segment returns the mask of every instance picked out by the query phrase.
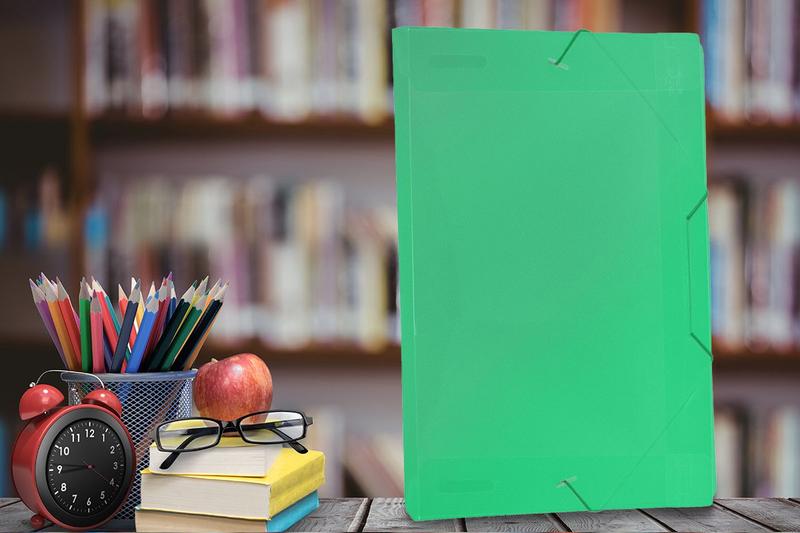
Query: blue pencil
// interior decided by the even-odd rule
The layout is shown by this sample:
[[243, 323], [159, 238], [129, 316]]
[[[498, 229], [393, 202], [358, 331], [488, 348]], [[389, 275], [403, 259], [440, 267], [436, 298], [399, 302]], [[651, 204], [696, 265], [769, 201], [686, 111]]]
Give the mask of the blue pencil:
[[158, 310], [158, 302], [156, 298], [149, 298], [145, 307], [145, 311], [139, 329], [126, 369], [126, 373], [135, 373], [139, 371], [149, 339], [153, 331]]
[[103, 334], [104, 346], [104, 359], [106, 367], [107, 373], [111, 367], [113, 354], [107, 337]]

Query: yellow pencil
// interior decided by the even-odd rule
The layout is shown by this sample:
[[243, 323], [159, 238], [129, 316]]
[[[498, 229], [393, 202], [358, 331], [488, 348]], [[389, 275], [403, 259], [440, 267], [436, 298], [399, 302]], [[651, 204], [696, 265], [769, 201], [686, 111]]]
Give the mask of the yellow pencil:
[[193, 295], [190, 304], [187, 309], [181, 321], [181, 327], [186, 319], [190, 312], [194, 307], [203, 308], [203, 305], [197, 305], [198, 300], [202, 297], [206, 297], [207, 295], [205, 292], [208, 280], [208, 276], [206, 276], [198, 286]]
[[74, 352], [68, 334], [65, 323], [57, 302], [57, 295], [49, 283], [44, 283], [42, 286], [50, 313], [53, 320], [55, 329], [65, 355], [70, 370], [80, 370], [80, 365], [77, 364], [78, 358]]
[[[144, 315], [144, 309], [145, 305], [139, 305], [137, 309], [136, 316], [134, 322], [136, 328], [137, 334]], [[145, 298], [143, 294], [142, 302], [149, 301], [152, 297], [154, 293], [154, 284], [151, 283], [151, 286], [147, 297]]]

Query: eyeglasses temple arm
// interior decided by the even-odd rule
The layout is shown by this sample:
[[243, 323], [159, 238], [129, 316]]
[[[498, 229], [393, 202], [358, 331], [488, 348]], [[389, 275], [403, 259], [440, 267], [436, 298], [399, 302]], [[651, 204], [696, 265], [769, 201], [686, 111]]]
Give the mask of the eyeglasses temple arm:
[[[197, 428], [194, 434], [190, 434], [187, 439], [180, 444], [177, 449], [172, 451], [168, 457], [161, 463], [160, 468], [163, 469], [169, 469], [183, 450], [194, 440], [200, 437], [209, 435], [208, 431], [215, 428]], [[213, 433], [217, 433], [216, 429]]]

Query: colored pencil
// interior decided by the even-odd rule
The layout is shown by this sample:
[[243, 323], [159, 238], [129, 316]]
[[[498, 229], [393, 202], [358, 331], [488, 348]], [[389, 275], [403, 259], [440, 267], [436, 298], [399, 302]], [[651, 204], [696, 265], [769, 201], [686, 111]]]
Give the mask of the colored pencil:
[[49, 310], [61, 345], [68, 363], [67, 366], [70, 370], [80, 370], [80, 365], [76, 363], [78, 360], [73, 351], [72, 347], [63, 317], [58, 305], [57, 294], [48, 281], [47, 283], [43, 283], [42, 288], [45, 295]]
[[79, 302], [81, 359], [83, 372], [88, 372], [93, 371], [93, 357], [94, 353], [93, 346], [93, 334], [90, 314], [93, 300], [90, 290], [84, 278], [80, 282]]
[[158, 369], [164, 371], [168, 371], [173, 364], [178, 354], [185, 344], [189, 336], [193, 330], [203, 312], [203, 301], [201, 297], [190, 309], [186, 318], [176, 334], [172, 342], [163, 362]]
[[57, 296], [58, 306], [61, 313], [71, 346], [72, 352], [75, 356], [74, 360], [77, 364], [78, 369], [82, 367], [81, 360], [80, 336], [78, 328], [78, 320], [76, 319], [75, 312], [68, 295], [60, 281], [56, 281], [58, 290]]
[[168, 311], [167, 321], [169, 321], [174, 313], [175, 309], [177, 305], [177, 301], [176, 292], [174, 287], [174, 283], [171, 279], [169, 283], [170, 285], [170, 298], [169, 302]]
[[112, 372], [120, 372], [124, 360], [129, 359], [130, 355], [128, 349], [134, 322], [137, 310], [141, 302], [141, 292], [138, 286], [133, 289], [124, 316], [119, 337], [113, 354], [112, 363], [109, 370]]
[[182, 327], [183, 323], [187, 318], [192, 309], [197, 303], [200, 298], [205, 296], [206, 294], [205, 290], [207, 285], [208, 277], [206, 277], [197, 285], [190, 303], [189, 307], [184, 311], [183, 316], [181, 323]]
[[158, 309], [158, 301], [154, 298], [149, 298], [145, 306], [145, 310], [136, 341], [134, 344], [126, 369], [126, 373], [135, 373], [139, 371], [146, 347], [153, 330]]
[[48, 333], [57, 350], [62, 362], [66, 368], [70, 368], [65, 355], [64, 350], [59, 339], [43, 290], [35, 283], [29, 279], [34, 303], [38, 311]]
[[190, 286], [179, 301], [173, 314], [165, 326], [163, 334], [157, 343], [151, 356], [148, 361], [147, 369], [150, 371], [157, 370], [163, 364], [171, 343], [183, 321], [182, 318], [189, 307], [195, 291], [194, 287]]
[[[118, 340], [118, 332], [111, 316], [111, 310], [108, 309], [106, 301], [102, 295], [98, 295], [99, 304], [101, 307], [104, 329], [105, 333], [108, 338], [111, 345], [115, 347]], [[101, 292], [95, 286], [95, 293]]]
[[[135, 321], [136, 331], [138, 332], [141, 326], [141, 322], [143, 318], [144, 310], [145, 305], [140, 305], [137, 313]], [[143, 302], [146, 302], [152, 296], [149, 293], [146, 299], [143, 293]], [[154, 293], [154, 288], [151, 284], [151, 289], [150, 293]]]
[[168, 305], [168, 295], [166, 279], [165, 279], [157, 293], [158, 308], [158, 312], [153, 334], [152, 334], [145, 353], [145, 358], [152, 353], [156, 343], [163, 333]]
[[205, 310], [183, 346], [170, 367], [173, 370], [178, 370], [190, 368], [207, 338], [211, 328], [222, 305], [224, 300], [224, 294], [227, 288], [227, 284], [219, 289], [209, 305]]
[[[111, 368], [113, 356], [113, 351], [108, 340], [107, 336], [103, 334], [102, 336], [103, 340], [103, 351], [105, 367], [107, 372]], [[102, 311], [101, 313], [100, 319], [101, 323], [101, 329], [102, 327]]]
[[118, 305], [120, 312], [120, 317], [124, 317], [128, 300], [128, 298], [123, 289], [120, 283], [118, 286]]
[[92, 355], [92, 362], [91, 371], [95, 373], [104, 373], [106, 369], [104, 357], [104, 341], [105, 337], [103, 329], [102, 313], [102, 309], [100, 305], [100, 299], [95, 295], [90, 302], [90, 319]]
[[92, 279], [93, 287], [95, 288], [95, 292], [99, 291], [102, 296], [103, 301], [101, 301], [101, 305], [110, 318], [115, 331], [118, 336], [121, 327], [119, 319], [116, 313], [110, 298], [99, 282], [93, 278]]

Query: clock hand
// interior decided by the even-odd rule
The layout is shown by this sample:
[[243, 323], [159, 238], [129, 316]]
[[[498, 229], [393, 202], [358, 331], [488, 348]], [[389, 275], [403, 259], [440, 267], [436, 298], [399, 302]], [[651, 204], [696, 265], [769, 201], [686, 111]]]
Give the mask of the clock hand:
[[94, 472], [104, 480], [107, 482], [109, 482], [108, 478], [99, 472], [94, 466], [89, 464], [84, 461], [85, 467]]
[[60, 473], [69, 473], [87, 469], [86, 468], [86, 467], [82, 465], [61, 465], [64, 466], [69, 466], [67, 467], [62, 469]]

